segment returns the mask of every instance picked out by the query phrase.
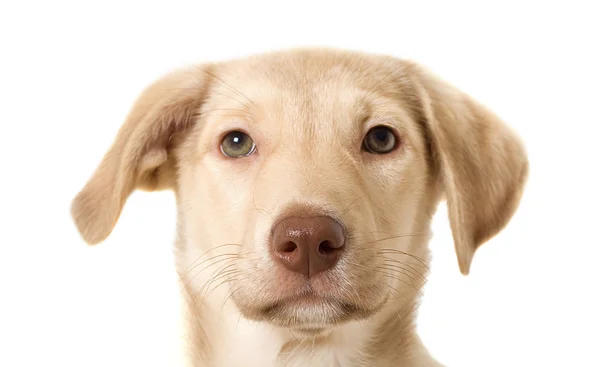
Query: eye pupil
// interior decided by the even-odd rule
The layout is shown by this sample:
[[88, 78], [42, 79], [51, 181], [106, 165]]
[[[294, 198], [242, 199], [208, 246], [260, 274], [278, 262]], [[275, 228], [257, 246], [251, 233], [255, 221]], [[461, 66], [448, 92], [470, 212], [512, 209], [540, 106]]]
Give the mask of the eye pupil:
[[366, 151], [373, 154], [386, 154], [394, 150], [397, 146], [397, 139], [395, 135], [390, 128], [383, 126], [378, 126], [371, 129], [367, 134], [364, 140], [363, 146]]
[[386, 142], [389, 138], [389, 133], [387, 130], [383, 129], [379, 128], [381, 129], [377, 129], [374, 131], [374, 135], [377, 140], [381, 142]]

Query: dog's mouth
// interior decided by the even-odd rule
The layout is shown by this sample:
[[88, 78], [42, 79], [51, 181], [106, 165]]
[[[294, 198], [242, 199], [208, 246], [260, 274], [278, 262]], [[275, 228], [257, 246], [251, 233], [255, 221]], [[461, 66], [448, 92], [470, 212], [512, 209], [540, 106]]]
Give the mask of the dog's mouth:
[[[245, 319], [271, 324], [275, 326], [292, 330], [299, 334], [316, 335], [346, 323], [368, 319], [383, 309], [391, 293], [382, 286], [381, 276], [370, 274], [365, 274], [359, 271], [353, 272], [342, 272], [337, 269], [322, 272], [309, 278], [276, 267], [276, 272], [265, 274], [246, 273], [247, 277], [241, 280], [242, 285], [237, 284], [230, 298]], [[257, 289], [256, 284], [261, 284]]]
[[328, 328], [354, 320], [366, 319], [376, 313], [383, 307], [385, 300], [374, 307], [360, 306], [354, 303], [326, 296], [319, 295], [314, 292], [308, 292], [301, 295], [284, 298], [256, 308], [243, 310], [245, 317], [259, 321], [265, 321], [281, 327], [292, 328], [299, 333], [311, 336], [316, 336], [321, 334]]

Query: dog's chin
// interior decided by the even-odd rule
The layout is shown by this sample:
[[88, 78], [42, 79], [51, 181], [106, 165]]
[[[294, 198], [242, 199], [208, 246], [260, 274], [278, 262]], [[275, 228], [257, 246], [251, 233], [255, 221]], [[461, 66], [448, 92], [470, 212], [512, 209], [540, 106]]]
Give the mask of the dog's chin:
[[334, 327], [351, 321], [368, 319], [382, 308], [385, 301], [372, 308], [357, 305], [351, 302], [312, 294], [307, 295], [285, 298], [263, 305], [254, 305], [250, 307], [238, 307], [245, 318], [257, 321], [267, 322], [276, 326], [290, 329], [302, 336], [313, 337], [322, 336]]

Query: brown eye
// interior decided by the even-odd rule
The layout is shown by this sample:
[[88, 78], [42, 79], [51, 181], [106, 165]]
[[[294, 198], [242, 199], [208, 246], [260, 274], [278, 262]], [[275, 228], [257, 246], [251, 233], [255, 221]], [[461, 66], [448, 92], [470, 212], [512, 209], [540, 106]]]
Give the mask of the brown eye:
[[232, 131], [226, 135], [223, 139], [221, 143], [221, 150], [223, 154], [229, 157], [234, 158], [239, 158], [251, 155], [255, 150], [255, 144], [253, 140], [246, 134], [240, 131]]
[[389, 127], [382, 126], [377, 126], [368, 131], [363, 143], [363, 149], [370, 153], [375, 154], [386, 154], [391, 152], [397, 147], [398, 143], [396, 136]]

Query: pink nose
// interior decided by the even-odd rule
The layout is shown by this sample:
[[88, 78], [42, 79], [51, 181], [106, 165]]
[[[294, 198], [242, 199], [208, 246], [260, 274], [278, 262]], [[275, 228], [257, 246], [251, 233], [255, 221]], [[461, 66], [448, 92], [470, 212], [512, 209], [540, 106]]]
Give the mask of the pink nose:
[[290, 271], [310, 277], [334, 267], [345, 249], [346, 234], [342, 225], [333, 218], [326, 216], [317, 216], [313, 217], [288, 217], [280, 221], [273, 227], [270, 247], [275, 259]]

